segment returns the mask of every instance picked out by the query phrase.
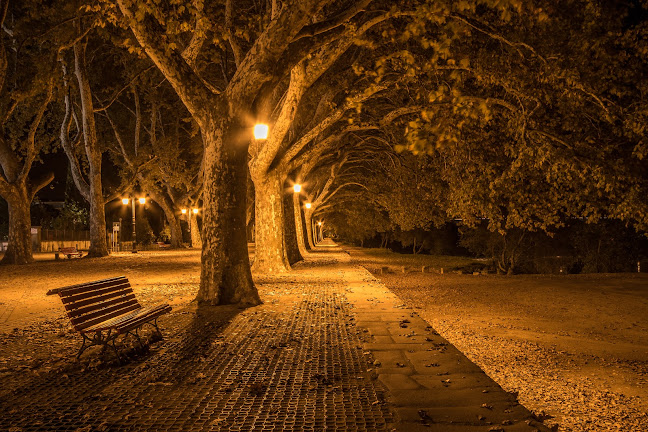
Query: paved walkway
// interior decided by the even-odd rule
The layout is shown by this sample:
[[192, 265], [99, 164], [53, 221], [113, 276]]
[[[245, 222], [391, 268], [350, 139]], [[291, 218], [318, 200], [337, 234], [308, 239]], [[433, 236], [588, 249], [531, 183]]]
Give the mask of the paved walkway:
[[323, 247], [288, 275], [259, 277], [264, 305], [242, 311], [223, 307], [178, 311], [161, 324], [171, 329], [175, 320], [186, 322], [147, 357], [126, 366], [54, 371], [29, 379], [11, 393], [0, 392], [0, 431], [162, 431], [391, 431], [524, 431], [547, 430], [532, 420], [530, 413], [439, 335], [367, 271], [350, 265], [348, 255], [333, 247]]

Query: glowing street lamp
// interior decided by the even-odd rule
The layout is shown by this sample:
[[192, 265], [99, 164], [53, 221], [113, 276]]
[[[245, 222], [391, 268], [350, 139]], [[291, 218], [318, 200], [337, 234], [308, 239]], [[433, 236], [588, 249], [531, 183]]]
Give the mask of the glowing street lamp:
[[[136, 205], [135, 207], [136, 199], [132, 197], [130, 198], [122, 198], [122, 205], [128, 205], [130, 201], [132, 207], [132, 253], [137, 253], [136, 227]], [[142, 205], [146, 204], [146, 197], [141, 197], [136, 200]]]
[[312, 205], [310, 202], [308, 203], [306, 203], [305, 206], [306, 209], [311, 209]]
[[185, 208], [181, 209], [181, 213], [184, 214], [188, 213], [187, 212], [187, 210], [188, 209]]
[[269, 126], [265, 124], [256, 124], [254, 127], [254, 135], [255, 139], [259, 140], [263, 139], [267, 139], [269, 130]]
[[295, 193], [297, 193], [301, 192], [302, 187], [301, 184], [294, 184], [293, 189]]
[[192, 209], [193, 214], [198, 214], [199, 210], [198, 208], [193, 208], [195, 209]]

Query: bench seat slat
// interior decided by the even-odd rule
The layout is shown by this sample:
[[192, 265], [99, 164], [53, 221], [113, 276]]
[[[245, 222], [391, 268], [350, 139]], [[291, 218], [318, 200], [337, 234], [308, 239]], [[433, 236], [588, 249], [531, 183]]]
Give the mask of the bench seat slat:
[[116, 289], [107, 291], [103, 291], [103, 290], [93, 297], [90, 297], [73, 302], [65, 302], [64, 305], [67, 310], [72, 310], [82, 308], [89, 305], [101, 303], [112, 299], [132, 294], [135, 294], [130, 287], [123, 289]]
[[111, 278], [96, 281], [88, 283], [77, 284], [60, 288], [53, 289], [48, 291], [47, 295], [59, 294], [61, 297], [65, 297], [76, 294], [84, 292], [91, 291], [94, 289], [106, 286], [110, 286], [117, 282], [128, 283], [128, 279], [124, 276], [117, 277]]
[[93, 325], [97, 323], [105, 321], [113, 317], [124, 314], [133, 310], [142, 308], [135, 298], [126, 302], [115, 305], [84, 315], [72, 318], [70, 318], [71, 323], [77, 328], [86, 327], [89, 325]]
[[135, 295], [132, 291], [131, 293], [117, 296], [113, 296], [102, 302], [97, 302], [80, 307], [76, 307], [77, 304], [66, 305], [68, 317], [74, 318], [92, 313], [92, 312], [102, 310], [121, 303], [128, 303], [135, 299]]
[[146, 307], [137, 309], [128, 313], [113, 317], [85, 328], [81, 331], [86, 332], [92, 332], [118, 328], [117, 326], [126, 322], [137, 318], [138, 317], [143, 316], [159, 308], [161, 306], [154, 306], [152, 307]]
[[166, 305], [159, 305], [153, 308], [147, 313], [136, 316], [124, 321], [118, 323], [114, 328], [116, 328], [118, 332], [125, 332], [142, 325], [147, 322], [152, 320], [162, 315], [171, 311], [171, 306], [164, 304]]
[[103, 295], [122, 291], [125, 293], [133, 292], [130, 284], [126, 283], [122, 283], [122, 284], [106, 287], [99, 288], [95, 290], [60, 298], [64, 304], [68, 304], [78, 302], [87, 299], [91, 300], [92, 298]]

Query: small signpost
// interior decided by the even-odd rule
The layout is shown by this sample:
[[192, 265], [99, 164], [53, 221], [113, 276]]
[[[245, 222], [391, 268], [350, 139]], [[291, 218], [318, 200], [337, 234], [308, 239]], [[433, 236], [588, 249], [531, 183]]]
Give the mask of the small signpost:
[[119, 222], [113, 222], [112, 239], [112, 250], [114, 251], [121, 250], [120, 247], [119, 235], [121, 230], [121, 218]]

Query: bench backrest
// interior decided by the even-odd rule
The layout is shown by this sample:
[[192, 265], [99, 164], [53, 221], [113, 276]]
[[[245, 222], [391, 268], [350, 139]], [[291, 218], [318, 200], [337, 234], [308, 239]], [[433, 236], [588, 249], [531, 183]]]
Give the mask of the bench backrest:
[[59, 248], [59, 251], [63, 253], [76, 253], [78, 252], [76, 246], [71, 246], [73, 247], [65, 247]]
[[47, 295], [58, 294], [63, 302], [67, 314], [75, 330], [80, 331], [91, 326], [140, 308], [141, 306], [136, 299], [128, 279], [124, 276], [85, 283], [56, 289], [48, 291]]

